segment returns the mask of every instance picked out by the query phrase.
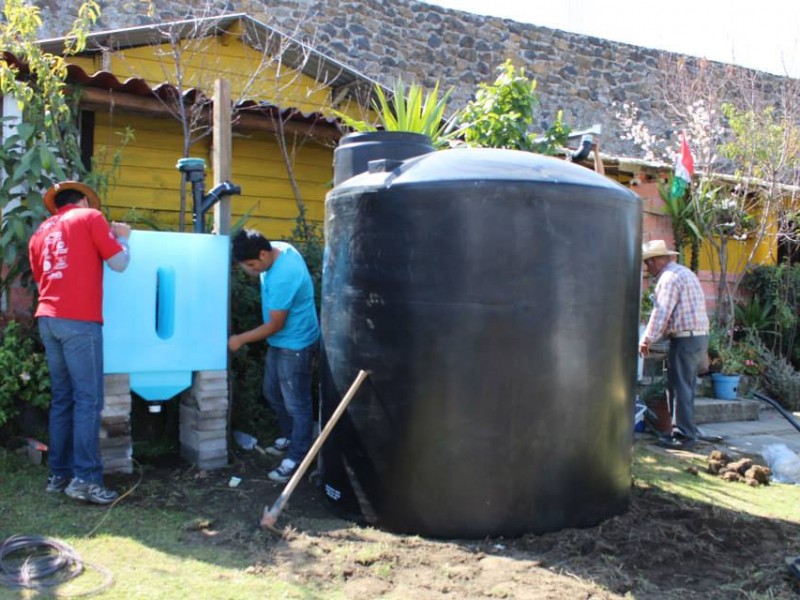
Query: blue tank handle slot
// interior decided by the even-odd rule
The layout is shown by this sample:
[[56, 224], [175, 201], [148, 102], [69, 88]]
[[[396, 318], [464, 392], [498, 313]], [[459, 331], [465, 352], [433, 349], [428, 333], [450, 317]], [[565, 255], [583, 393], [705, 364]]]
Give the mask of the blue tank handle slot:
[[175, 327], [175, 269], [172, 267], [159, 267], [156, 276], [156, 319], [155, 326], [158, 337], [163, 340], [168, 340], [173, 336]]

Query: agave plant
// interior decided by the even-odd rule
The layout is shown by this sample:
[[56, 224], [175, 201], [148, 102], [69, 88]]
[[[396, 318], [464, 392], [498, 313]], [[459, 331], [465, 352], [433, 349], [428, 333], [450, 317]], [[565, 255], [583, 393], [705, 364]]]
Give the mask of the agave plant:
[[[373, 108], [377, 114], [380, 128], [386, 131], [398, 131], [424, 134], [431, 138], [434, 147], [443, 147], [447, 142], [448, 123], [443, 117], [452, 92], [452, 88], [439, 97], [439, 82], [429, 93], [420, 85], [413, 83], [407, 86], [400, 78], [395, 83], [391, 94], [388, 96], [380, 86], [375, 87], [376, 100], [373, 101]], [[375, 131], [379, 129], [378, 125], [355, 119], [338, 111], [334, 111], [335, 115], [343, 121], [346, 126], [356, 131]]]

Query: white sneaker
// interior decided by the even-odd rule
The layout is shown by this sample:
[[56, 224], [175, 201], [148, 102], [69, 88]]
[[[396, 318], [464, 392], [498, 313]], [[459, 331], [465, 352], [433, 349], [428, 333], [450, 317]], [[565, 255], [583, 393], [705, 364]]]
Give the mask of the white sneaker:
[[269, 472], [268, 477], [272, 480], [278, 482], [285, 482], [289, 480], [297, 467], [297, 463], [291, 459], [285, 458], [277, 468]]
[[276, 456], [281, 456], [285, 454], [289, 447], [291, 443], [289, 439], [283, 437], [279, 437], [274, 441], [272, 445], [266, 448], [265, 451], [269, 454]]

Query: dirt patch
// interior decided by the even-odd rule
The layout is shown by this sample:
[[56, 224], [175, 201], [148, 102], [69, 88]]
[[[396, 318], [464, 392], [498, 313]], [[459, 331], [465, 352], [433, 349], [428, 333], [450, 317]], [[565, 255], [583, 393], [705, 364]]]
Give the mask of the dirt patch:
[[[516, 599], [571, 598], [739, 598], [763, 595], [773, 598], [796, 598], [800, 588], [783, 561], [787, 555], [800, 553], [800, 524], [748, 516], [712, 506], [688, 503], [641, 484], [633, 487], [630, 510], [595, 527], [508, 539], [464, 540], [437, 540], [388, 532], [331, 516], [321, 491], [306, 479], [298, 488], [278, 522], [286, 530], [283, 539], [257, 529], [263, 506], [272, 504], [284, 487], [265, 477], [274, 461], [257, 453], [241, 451], [227, 469], [204, 473], [185, 466], [145, 466], [143, 479], [125, 501], [146, 506], [182, 509], [189, 515], [183, 531], [186, 544], [224, 545], [244, 551], [249, 558], [248, 572], [255, 576], [265, 572], [319, 590], [320, 598], [335, 588], [352, 599], [405, 598], [512, 598]], [[135, 484], [139, 477], [109, 477], [109, 482], [122, 488]], [[228, 486], [232, 475], [243, 479], [238, 488]]]

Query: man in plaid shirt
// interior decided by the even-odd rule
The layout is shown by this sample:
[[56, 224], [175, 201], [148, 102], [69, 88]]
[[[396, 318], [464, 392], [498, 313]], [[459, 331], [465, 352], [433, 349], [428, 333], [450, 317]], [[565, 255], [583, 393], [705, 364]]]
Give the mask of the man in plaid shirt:
[[694, 419], [694, 405], [698, 368], [707, 357], [709, 324], [702, 287], [696, 275], [689, 269], [672, 261], [672, 256], [679, 254], [669, 250], [663, 240], [653, 240], [643, 245], [643, 260], [650, 275], [656, 279], [654, 306], [646, 329], [639, 343], [639, 351], [642, 356], [648, 356], [650, 345], [662, 337], [670, 339], [667, 363], [667, 399], [672, 417], [673, 429], [672, 436], [658, 440], [660, 445], [671, 448], [690, 449], [696, 442], [699, 435]]

